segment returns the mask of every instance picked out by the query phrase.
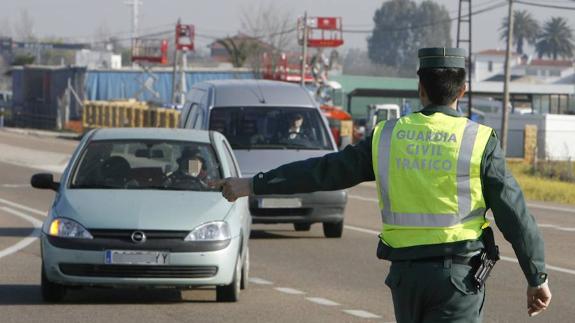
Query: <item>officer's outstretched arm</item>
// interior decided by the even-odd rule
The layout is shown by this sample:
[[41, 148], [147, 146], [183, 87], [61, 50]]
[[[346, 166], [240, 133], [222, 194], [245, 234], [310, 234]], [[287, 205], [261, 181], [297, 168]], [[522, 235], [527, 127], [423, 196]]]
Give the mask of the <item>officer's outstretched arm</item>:
[[340, 152], [331, 153], [321, 157], [285, 164], [268, 172], [256, 174], [252, 179], [238, 179], [230, 178], [223, 180], [211, 182], [212, 187], [221, 188], [223, 194], [228, 200], [233, 201], [240, 197], [252, 194], [262, 195], [267, 194], [291, 194], [344, 189], [365, 181], [374, 181], [371, 147], [371, 136], [356, 145], [350, 145]]

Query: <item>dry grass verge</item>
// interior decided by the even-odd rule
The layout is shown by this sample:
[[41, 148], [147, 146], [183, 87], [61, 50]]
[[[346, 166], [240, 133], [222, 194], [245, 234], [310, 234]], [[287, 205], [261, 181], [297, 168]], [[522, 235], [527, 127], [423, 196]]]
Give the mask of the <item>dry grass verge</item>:
[[527, 199], [532, 200], [558, 203], [575, 205], [575, 183], [561, 181], [557, 179], [552, 179], [530, 174], [533, 173], [530, 166], [521, 162], [512, 161], [508, 161], [508, 166], [521, 187]]

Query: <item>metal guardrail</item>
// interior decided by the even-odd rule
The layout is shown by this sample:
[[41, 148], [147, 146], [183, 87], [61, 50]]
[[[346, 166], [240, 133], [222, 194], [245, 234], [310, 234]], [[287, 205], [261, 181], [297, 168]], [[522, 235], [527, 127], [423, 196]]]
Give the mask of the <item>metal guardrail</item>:
[[179, 124], [180, 112], [172, 109], [158, 108], [153, 108], [142, 102], [116, 102], [94, 101], [85, 101], [82, 117], [82, 124], [85, 129], [95, 128], [118, 127], [147, 127], [170, 128], [177, 128]]

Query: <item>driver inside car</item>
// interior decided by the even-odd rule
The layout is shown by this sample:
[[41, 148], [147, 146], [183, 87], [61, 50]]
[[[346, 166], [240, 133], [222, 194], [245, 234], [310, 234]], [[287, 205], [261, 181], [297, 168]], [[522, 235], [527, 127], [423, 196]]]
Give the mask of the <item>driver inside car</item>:
[[173, 172], [167, 176], [166, 186], [170, 187], [186, 189], [203, 189], [208, 187], [206, 182], [207, 178], [207, 166], [205, 160], [197, 150], [185, 149], [177, 160], [178, 168]]
[[303, 116], [300, 114], [296, 114], [292, 119], [290, 124], [290, 128], [288, 130], [288, 140], [304, 139], [308, 139], [302, 128], [302, 127], [304, 120]]

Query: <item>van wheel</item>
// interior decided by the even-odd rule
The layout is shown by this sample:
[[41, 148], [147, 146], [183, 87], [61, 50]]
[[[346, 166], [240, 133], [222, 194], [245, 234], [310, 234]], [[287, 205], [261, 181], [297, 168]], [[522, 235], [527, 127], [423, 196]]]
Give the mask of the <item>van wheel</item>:
[[327, 223], [323, 223], [323, 229], [325, 237], [330, 238], [341, 238], [343, 231], [343, 220], [339, 221], [341, 222]]
[[242, 273], [241, 264], [241, 257], [239, 254], [236, 261], [236, 267], [234, 273], [232, 281], [229, 285], [220, 286], [216, 286], [216, 298], [217, 302], [236, 302], [239, 300], [239, 296], [241, 287], [241, 277]]
[[42, 263], [41, 284], [41, 293], [42, 297], [45, 302], [61, 302], [65, 296], [67, 292], [67, 288], [65, 286], [49, 281], [46, 275], [43, 264]]
[[246, 253], [243, 265], [242, 266], [241, 284], [240, 287], [243, 290], [247, 288], [249, 279], [250, 258], [249, 247], [246, 247]]
[[311, 224], [309, 223], [293, 223], [295, 231], [309, 231], [311, 227]]

